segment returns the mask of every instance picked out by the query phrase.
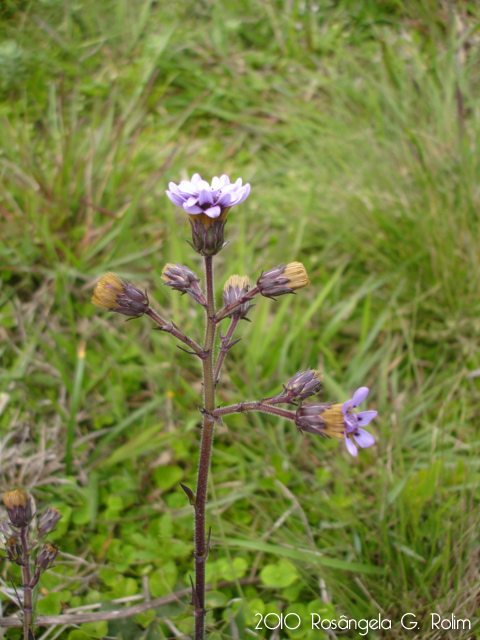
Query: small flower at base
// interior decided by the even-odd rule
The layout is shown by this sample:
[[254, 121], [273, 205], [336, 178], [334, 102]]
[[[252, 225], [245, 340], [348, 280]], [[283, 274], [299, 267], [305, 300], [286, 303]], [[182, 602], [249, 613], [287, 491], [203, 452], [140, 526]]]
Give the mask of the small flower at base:
[[301, 262], [293, 262], [286, 264], [282, 264], [266, 272], [263, 272], [257, 281], [257, 285], [261, 294], [267, 297], [272, 297], [292, 293], [296, 290], [305, 287], [309, 285], [309, 280], [305, 268]]
[[166, 192], [169, 199], [176, 205], [183, 208], [189, 216], [192, 232], [192, 247], [203, 256], [209, 256], [217, 254], [224, 247], [224, 230], [227, 213], [231, 207], [244, 201], [250, 193], [250, 187], [248, 183], [242, 186], [242, 181], [240, 177], [234, 184], [230, 184], [230, 178], [224, 174], [220, 178], [214, 177], [211, 184], [202, 179], [199, 174], [193, 174], [191, 181], [181, 181], [178, 185], [172, 182], [169, 183], [169, 188]]
[[165, 284], [175, 290], [179, 291], [183, 294], [187, 293], [203, 306], [206, 306], [206, 299], [199, 285], [199, 279], [194, 272], [187, 267], [176, 263], [176, 265], [168, 263], [163, 268], [161, 277]]
[[46, 570], [52, 566], [59, 552], [59, 548], [54, 545], [50, 543], [46, 543], [46, 544], [42, 546], [35, 559], [35, 567], [43, 571]]
[[356, 413], [352, 410], [367, 397], [370, 390], [366, 387], [360, 387], [355, 393], [352, 399], [348, 400], [342, 404], [309, 404], [299, 408], [296, 413], [295, 423], [300, 430], [331, 438], [344, 439], [348, 451], [352, 456], [356, 456], [358, 452], [357, 447], [353, 441], [362, 448], [371, 447], [375, 442], [374, 437], [362, 428], [370, 423], [377, 415], [377, 411], [373, 410]]
[[148, 294], [144, 292], [110, 272], [107, 272], [99, 281], [95, 287], [92, 299], [93, 304], [124, 315], [134, 317], [139, 317], [146, 313], [149, 307]]
[[33, 518], [32, 499], [28, 493], [22, 489], [18, 488], [5, 492], [3, 495], [3, 501], [12, 525], [20, 528], [28, 526]]
[[284, 391], [276, 398], [280, 399], [283, 398], [285, 402], [300, 402], [320, 392], [322, 388], [322, 375], [320, 371], [308, 369], [305, 371], [300, 371], [295, 374], [284, 387]]
[[[236, 302], [242, 298], [250, 289], [250, 279], [246, 276], [241, 276], [234, 274], [228, 278], [224, 285], [222, 296], [225, 308], [226, 307]], [[236, 309], [229, 315], [240, 319], [245, 318], [249, 310], [253, 305], [248, 301], [235, 308]]]
[[53, 507], [49, 507], [43, 514], [39, 519], [37, 529], [38, 534], [40, 537], [48, 534], [52, 532], [55, 528], [59, 521], [62, 517], [62, 513], [57, 509]]

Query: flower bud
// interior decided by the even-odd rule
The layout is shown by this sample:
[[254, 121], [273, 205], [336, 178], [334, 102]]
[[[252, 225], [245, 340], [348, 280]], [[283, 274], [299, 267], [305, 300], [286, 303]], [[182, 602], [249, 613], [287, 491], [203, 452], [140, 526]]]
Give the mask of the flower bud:
[[59, 552], [59, 548], [54, 545], [50, 543], [47, 543], [42, 546], [35, 559], [35, 567], [41, 569], [43, 572], [52, 566]]
[[297, 426], [301, 431], [305, 431], [326, 437], [331, 434], [325, 433], [325, 421], [323, 418], [323, 414], [328, 408], [332, 406], [331, 403], [311, 403], [299, 407], [295, 416], [295, 422]]
[[[246, 276], [239, 276], [235, 274], [229, 277], [224, 286], [222, 296], [225, 307], [226, 307], [240, 300], [250, 289], [250, 279]], [[245, 317], [252, 306], [254, 306], [248, 301], [235, 308], [235, 309], [230, 315], [241, 319]]]
[[50, 533], [54, 530], [57, 524], [62, 517], [62, 513], [57, 509], [53, 507], [49, 507], [43, 514], [39, 519], [37, 529], [38, 535], [41, 537]]
[[25, 527], [29, 525], [33, 517], [32, 500], [29, 494], [22, 489], [17, 488], [6, 492], [3, 495], [3, 501], [12, 525], [16, 527]]
[[321, 371], [308, 369], [305, 371], [300, 371], [295, 374], [284, 387], [284, 391], [282, 395], [285, 396], [285, 402], [292, 402], [294, 401], [301, 402], [307, 398], [317, 394], [322, 388], [322, 376]]
[[187, 293], [193, 297], [197, 302], [203, 306], [206, 306], [206, 299], [199, 285], [199, 280], [195, 273], [187, 267], [176, 263], [176, 265], [169, 263], [164, 266], [162, 273], [162, 278], [167, 286], [179, 291], [183, 294]]
[[284, 263], [266, 272], [263, 272], [257, 281], [257, 285], [261, 294], [267, 297], [273, 297], [285, 294], [292, 293], [296, 290], [308, 286], [309, 282], [308, 276], [302, 263], [298, 262], [292, 262], [287, 264]]
[[133, 317], [140, 317], [149, 309], [149, 302], [147, 292], [143, 292], [136, 287], [121, 279], [113, 273], [107, 272], [99, 281], [95, 287], [92, 299], [93, 304], [106, 308], [110, 311]]
[[5, 549], [7, 556], [10, 561], [15, 563], [19, 565], [23, 565], [23, 553], [22, 546], [19, 539], [17, 535], [11, 535], [7, 540], [5, 544]]

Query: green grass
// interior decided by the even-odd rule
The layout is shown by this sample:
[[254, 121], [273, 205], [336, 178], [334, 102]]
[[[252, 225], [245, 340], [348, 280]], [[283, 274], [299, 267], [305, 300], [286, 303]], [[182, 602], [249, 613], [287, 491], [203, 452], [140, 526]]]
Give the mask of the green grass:
[[[309, 271], [312, 286], [275, 303], [261, 299], [237, 334], [244, 338], [229, 354], [219, 398], [223, 404], [273, 393], [295, 372], [310, 365], [324, 372], [323, 400], [344, 401], [361, 384], [371, 387], [368, 405], [380, 412], [372, 427], [378, 443], [353, 461], [337, 443], [298, 434], [291, 424], [262, 414], [233, 416], [217, 429], [208, 515], [214, 544], [209, 561], [211, 638], [271, 637], [272, 631], [255, 631], [255, 613], [298, 612], [307, 621], [284, 637], [307, 638], [311, 611], [337, 619], [392, 619], [391, 631], [371, 631], [369, 637], [409, 638], [399, 623], [404, 612], [415, 612], [422, 638], [470, 638], [476, 631], [440, 633], [429, 626], [431, 612], [478, 622], [479, 435], [477, 426], [480, 314], [479, 135], [479, 15], [476, 3], [388, 2], [283, 3], [266, 1], [180, 3], [29, 0], [0, 3], [0, 219], [0, 309], [2, 489], [20, 484], [33, 491], [39, 510], [52, 503], [65, 513], [56, 535], [63, 551], [85, 561], [66, 558], [43, 578], [42, 614], [142, 593], [144, 577], [154, 598], [190, 585], [192, 513], [178, 482], [194, 487], [199, 433], [200, 365], [144, 319], [127, 323], [90, 305], [91, 290], [99, 275], [109, 269], [146, 288], [157, 306], [197, 340], [202, 339], [202, 314], [185, 298], [164, 288], [160, 275], [165, 262], [179, 261], [201, 272], [200, 258], [188, 248], [189, 225], [163, 194], [167, 184], [198, 172], [207, 177], [226, 173], [252, 183], [250, 199], [230, 212], [227, 227], [229, 246], [217, 257], [217, 293], [230, 273], [247, 273], [252, 277], [282, 261], [301, 260]], [[129, 621], [60, 632], [59, 638], [102, 637], [163, 639], [191, 631], [191, 615], [186, 598]], [[2, 595], [3, 616], [16, 610]], [[12, 568], [5, 568], [1, 576], [8, 587]]]

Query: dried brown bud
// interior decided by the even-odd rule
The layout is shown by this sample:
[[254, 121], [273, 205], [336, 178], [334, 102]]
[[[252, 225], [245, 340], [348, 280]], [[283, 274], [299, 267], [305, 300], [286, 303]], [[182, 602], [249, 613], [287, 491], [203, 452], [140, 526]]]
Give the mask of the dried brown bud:
[[17, 527], [25, 527], [29, 525], [33, 517], [32, 500], [28, 493], [22, 489], [18, 488], [5, 492], [3, 495], [3, 501], [9, 516], [11, 524]]
[[261, 294], [267, 297], [272, 297], [292, 293], [296, 290], [308, 286], [309, 280], [305, 268], [301, 262], [292, 262], [287, 264], [282, 264], [266, 272], [262, 273], [257, 281], [257, 285]]
[[121, 314], [133, 317], [140, 317], [149, 309], [149, 302], [147, 293], [142, 291], [136, 287], [121, 279], [113, 273], [109, 272], [100, 279], [95, 288], [92, 300], [93, 304]]
[[[223, 288], [223, 293], [222, 295], [225, 308], [241, 299], [250, 289], [250, 279], [246, 276], [241, 276], [234, 274], [228, 278]], [[249, 310], [252, 306], [249, 301], [248, 301], [235, 308], [235, 309], [230, 315], [234, 317], [245, 318]]]
[[62, 517], [62, 513], [57, 509], [53, 507], [49, 507], [43, 514], [39, 519], [37, 529], [38, 534], [40, 537], [48, 534], [52, 532], [55, 528], [57, 524]]
[[40, 569], [44, 571], [52, 566], [59, 552], [59, 548], [54, 545], [50, 543], [46, 543], [46, 544], [42, 546], [35, 559], [35, 567]]

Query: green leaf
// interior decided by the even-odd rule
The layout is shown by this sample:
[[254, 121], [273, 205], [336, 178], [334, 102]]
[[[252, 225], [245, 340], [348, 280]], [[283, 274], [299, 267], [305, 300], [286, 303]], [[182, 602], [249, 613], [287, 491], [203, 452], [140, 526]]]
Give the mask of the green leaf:
[[287, 560], [282, 559], [281, 561], [275, 564], [269, 564], [261, 571], [260, 576], [262, 581], [266, 586], [279, 587], [287, 587], [294, 583], [298, 578], [298, 574], [296, 568]]

